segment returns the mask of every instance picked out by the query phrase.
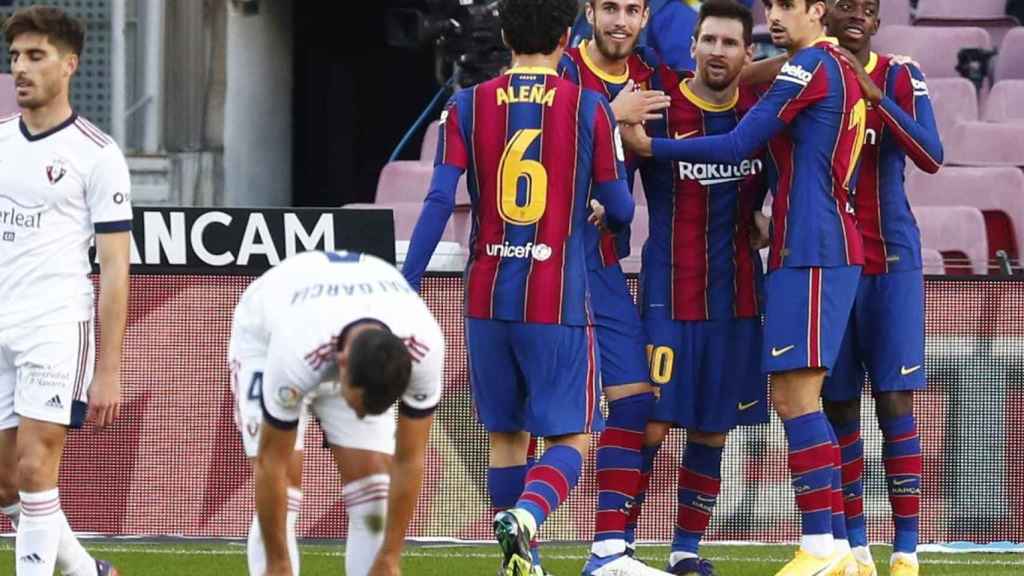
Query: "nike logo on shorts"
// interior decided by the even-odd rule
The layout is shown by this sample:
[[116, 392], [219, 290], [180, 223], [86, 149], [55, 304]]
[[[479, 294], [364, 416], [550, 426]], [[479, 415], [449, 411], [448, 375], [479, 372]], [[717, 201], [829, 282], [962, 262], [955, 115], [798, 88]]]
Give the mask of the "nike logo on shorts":
[[921, 369], [922, 366], [920, 364], [909, 368], [905, 366], [901, 366], [901, 371], [900, 369], [901, 376], [907, 376], [916, 372]]
[[752, 407], [758, 403], [760, 401], [756, 400], [754, 401], [749, 403], [745, 403], [741, 402], [738, 404], [738, 408], [740, 411], [744, 411]]
[[790, 345], [779, 349], [772, 346], [771, 353], [772, 357], [778, 357], [783, 355], [795, 349], [795, 345]]

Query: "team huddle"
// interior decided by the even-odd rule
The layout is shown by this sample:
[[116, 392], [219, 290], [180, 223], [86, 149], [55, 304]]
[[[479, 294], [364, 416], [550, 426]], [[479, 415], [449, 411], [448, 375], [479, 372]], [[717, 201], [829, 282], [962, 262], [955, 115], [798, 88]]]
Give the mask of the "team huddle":
[[[876, 575], [864, 528], [860, 400], [866, 374], [875, 397], [895, 533], [890, 574], [916, 575], [922, 453], [913, 412], [913, 391], [925, 387], [921, 240], [902, 185], [907, 156], [927, 173], [939, 170], [943, 155], [924, 78], [912, 62], [870, 51], [881, 0], [764, 0], [772, 41], [788, 54], [753, 63], [752, 13], [734, 0], [703, 1], [692, 43], [694, 71], [671, 71], [653, 50], [636, 46], [650, 15], [646, 0], [588, 0], [584, 7], [594, 35], [577, 47], [568, 47], [577, 0], [500, 0], [500, 21], [514, 65], [502, 76], [456, 93], [442, 113], [434, 174], [402, 272], [371, 256], [345, 252], [311, 252], [290, 258], [249, 285], [235, 310], [228, 348], [238, 427], [255, 475], [256, 508], [246, 548], [250, 575], [289, 576], [300, 573], [295, 528], [300, 507], [303, 434], [309, 415], [316, 415], [338, 468], [349, 523], [346, 574], [397, 575], [403, 543], [422, 483], [426, 445], [441, 390], [445, 337], [416, 290], [455, 205], [455, 186], [466, 177], [474, 220], [465, 279], [465, 331], [474, 408], [491, 441], [487, 482], [504, 576], [542, 576], [541, 527], [578, 483], [593, 433], [597, 435], [597, 507], [591, 552], [583, 576], [716, 573], [699, 551], [720, 491], [722, 454], [731, 429], [768, 423], [769, 400], [784, 425], [792, 484], [802, 530], [799, 550], [778, 573], [785, 576]], [[83, 49], [83, 25], [54, 8], [34, 7], [17, 12], [4, 26], [21, 113], [0, 119], [0, 159], [19, 159], [0, 173], [0, 289], [5, 301], [33, 304], [0, 311], [0, 508], [16, 527], [16, 575], [115, 576], [116, 568], [89, 555], [75, 537], [61, 509], [57, 480], [66, 431], [89, 417], [104, 427], [119, 414], [121, 350], [126, 322], [131, 215], [129, 170], [115, 142], [69, 108], [68, 87]], [[685, 428], [673, 541], [663, 572], [636, 559], [635, 538], [655, 457], [671, 428]], [[651, 222], [642, 252], [639, 303], [633, 303], [619, 260], [629, 255], [635, 173], [640, 172]], [[93, 298], [87, 249], [94, 235], [100, 264], [100, 352], [93, 362]], [[545, 440], [539, 458], [531, 450], [537, 437]], [[758, 250], [769, 248], [766, 272]]]
[[[706, 0], [701, 7], [691, 49], [697, 69], [683, 72], [667, 69], [652, 50], [636, 46], [650, 13], [644, 0], [590, 0], [584, 5], [594, 36], [570, 49], [567, 30], [577, 13], [574, 0], [504, 1], [499, 6], [504, 40], [513, 52], [513, 67], [498, 78], [458, 92], [443, 111], [433, 179], [402, 272], [415, 288], [454, 208], [456, 183], [465, 176], [474, 213], [465, 283], [466, 335], [474, 406], [491, 439], [487, 489], [496, 513], [493, 529], [503, 552], [501, 575], [544, 575], [537, 539], [544, 523], [578, 482], [590, 434], [600, 433], [596, 455], [598, 496], [593, 545], [583, 575], [665, 574], [635, 559], [634, 540], [655, 455], [672, 426], [687, 430], [678, 479], [678, 510], [667, 573], [709, 575], [716, 572], [698, 550], [720, 493], [722, 452], [731, 429], [768, 422], [768, 395], [785, 428], [793, 488], [802, 526], [801, 547], [779, 575], [875, 575], [862, 509], [863, 445], [859, 435], [860, 397], [867, 371], [876, 401], [895, 531], [891, 574], [916, 576], [921, 450], [912, 409], [913, 391], [924, 387], [923, 284], [919, 234], [902, 185], [906, 157], [928, 172], [938, 171], [943, 158], [924, 78], [913, 63], [870, 51], [870, 37], [877, 31], [879, 0], [764, 0], [772, 41], [788, 54], [753, 64], [751, 12], [733, 0]], [[628, 255], [635, 171], [640, 172], [649, 213], [649, 236], [642, 247], [639, 304], [634, 305], [618, 260]], [[527, 462], [532, 437], [544, 438], [546, 449], [536, 462]], [[606, 421], [597, 405], [601, 392], [608, 402]], [[768, 246], [767, 273], [757, 250]], [[761, 212], [770, 193], [770, 215]]]

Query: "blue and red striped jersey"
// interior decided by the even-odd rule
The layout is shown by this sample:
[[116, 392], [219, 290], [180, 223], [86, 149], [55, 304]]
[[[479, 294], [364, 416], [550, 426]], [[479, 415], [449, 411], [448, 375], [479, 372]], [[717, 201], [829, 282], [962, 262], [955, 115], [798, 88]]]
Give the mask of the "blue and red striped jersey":
[[793, 55], [759, 103], [746, 114], [735, 130], [726, 135], [683, 140], [655, 139], [653, 149], [655, 158], [737, 164], [751, 157], [761, 147], [768, 143], [768, 172], [774, 194], [769, 270], [781, 267], [831, 267], [863, 264], [863, 246], [856, 224], [850, 192], [856, 182], [857, 167], [866, 127], [866, 106], [854, 73], [834, 50], [836, 40], [824, 37]]
[[586, 235], [588, 204], [591, 193], [604, 183], [617, 182], [616, 192], [626, 198], [622, 147], [610, 107], [604, 98], [557, 76], [554, 70], [539, 68], [514, 68], [503, 76], [456, 93], [442, 116], [436, 163], [467, 171], [467, 183], [473, 209], [466, 287], [466, 313], [469, 317], [523, 322], [583, 325], [590, 323]]
[[[749, 246], [753, 212], [760, 210], [766, 194], [763, 158], [757, 157], [737, 164], [698, 163], [685, 161], [656, 164], [661, 178], [647, 180], [645, 188], [650, 218], [650, 234], [643, 251], [643, 306], [667, 306], [673, 319], [692, 321], [756, 316], [760, 313], [759, 294], [763, 271], [760, 256]], [[666, 71], [663, 76], [673, 102], [667, 113], [667, 134], [659, 135], [679, 139], [730, 132], [757, 102], [758, 94], [752, 88], [740, 87], [734, 100], [722, 106], [703, 100], [690, 89], [691, 73], [680, 74]]]
[[[589, 57], [587, 52], [589, 41], [585, 40], [577, 47], [566, 49], [559, 64], [558, 71], [561, 76], [587, 89], [599, 93], [609, 101], [614, 100], [628, 81], [632, 80], [638, 90], [661, 89], [660, 75], [656, 73], [660, 67], [658, 55], [651, 49], [639, 46], [627, 60], [625, 73], [617, 76], [609, 74], [598, 67]], [[595, 229], [587, 231], [595, 239], [590, 244], [598, 246], [588, 255], [592, 269], [617, 264], [620, 259], [628, 256], [630, 252], [630, 229], [627, 227], [615, 234], [607, 233], [602, 234]], [[639, 159], [627, 150], [625, 158], [627, 173], [627, 183], [632, 194], [635, 171], [639, 166]]]
[[895, 65], [890, 57], [872, 53], [865, 70], [886, 95], [878, 106], [868, 106], [867, 129], [854, 201], [858, 226], [864, 242], [865, 260], [864, 274], [875, 275], [896, 271], [913, 270], [922, 268], [920, 233], [910, 207], [904, 185], [904, 173], [907, 156], [921, 169], [929, 173], [937, 172], [943, 161], [943, 150], [925, 80], [922, 73], [914, 65]]

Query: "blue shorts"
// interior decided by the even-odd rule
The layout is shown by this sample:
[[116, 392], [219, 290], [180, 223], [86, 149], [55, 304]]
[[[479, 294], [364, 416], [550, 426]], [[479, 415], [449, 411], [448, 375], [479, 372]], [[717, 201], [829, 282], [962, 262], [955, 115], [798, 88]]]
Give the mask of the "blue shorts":
[[549, 437], [603, 430], [604, 423], [599, 404], [599, 359], [593, 327], [511, 322], [496, 320], [466, 318], [466, 338], [470, 367], [470, 380], [474, 403], [479, 420], [488, 432], [516, 432], [525, 430], [538, 437]]
[[603, 387], [646, 382], [648, 373], [645, 350], [646, 337], [638, 309], [629, 291], [624, 273], [618, 264], [590, 271], [589, 278], [591, 293], [591, 302], [600, 354], [601, 378]]
[[842, 401], [860, 398], [865, 380], [865, 373], [869, 374], [874, 393], [923, 389], [927, 386], [924, 365], [924, 283], [921, 269], [861, 277], [854, 308], [838, 358], [831, 375], [825, 382], [822, 395], [826, 400]]
[[765, 324], [762, 362], [765, 373], [785, 372], [805, 368], [824, 368], [829, 372], [834, 365], [855, 300], [861, 269], [858, 265], [843, 267], [779, 268], [769, 273], [765, 280]]
[[682, 321], [669, 319], [664, 308], [646, 312], [644, 320], [650, 343], [650, 381], [660, 386], [661, 394], [651, 419], [705, 432], [725, 433], [739, 425], [754, 425], [768, 422], [767, 379], [760, 368], [761, 336], [760, 318], [747, 318], [701, 321]]

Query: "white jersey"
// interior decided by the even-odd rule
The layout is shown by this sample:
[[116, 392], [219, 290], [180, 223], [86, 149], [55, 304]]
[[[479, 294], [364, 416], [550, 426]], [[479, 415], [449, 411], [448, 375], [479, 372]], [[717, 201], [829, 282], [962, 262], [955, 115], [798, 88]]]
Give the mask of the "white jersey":
[[241, 321], [253, 332], [261, 333], [267, 344], [262, 387], [263, 406], [268, 415], [283, 422], [293, 423], [298, 419], [303, 399], [317, 391], [323, 382], [337, 382], [336, 350], [338, 337], [347, 326], [360, 320], [375, 319], [405, 341], [413, 360], [409, 386], [400, 403], [400, 411], [415, 416], [430, 414], [439, 402], [445, 343], [441, 329], [426, 305], [393, 266], [376, 257], [350, 252], [307, 252], [288, 258], [256, 280], [246, 289], [236, 313], [247, 316]]
[[88, 275], [91, 269], [87, 254], [94, 233], [126, 231], [131, 229], [130, 178], [126, 162], [117, 144], [85, 119], [74, 114], [66, 122], [44, 133], [30, 136], [19, 115], [0, 118], [0, 328], [91, 320], [93, 308], [93, 290]]

